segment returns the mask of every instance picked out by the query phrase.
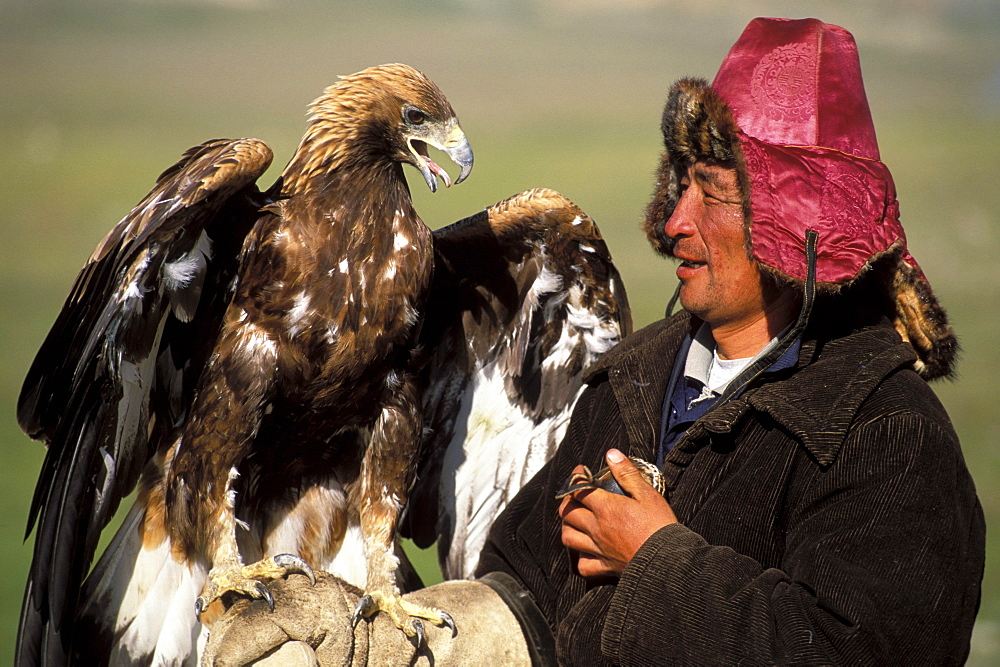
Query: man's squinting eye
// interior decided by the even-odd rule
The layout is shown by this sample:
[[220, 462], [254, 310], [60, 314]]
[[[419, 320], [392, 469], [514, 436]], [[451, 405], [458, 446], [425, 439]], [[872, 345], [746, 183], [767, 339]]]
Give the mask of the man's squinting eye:
[[710, 199], [717, 202], [726, 203], [730, 203], [726, 192], [720, 192], [718, 189], [709, 187], [710, 188], [703, 187], [702, 192], [705, 199]]
[[410, 108], [405, 111], [406, 120], [410, 123], [416, 125], [422, 124], [426, 119], [426, 114], [421, 110], [414, 108]]

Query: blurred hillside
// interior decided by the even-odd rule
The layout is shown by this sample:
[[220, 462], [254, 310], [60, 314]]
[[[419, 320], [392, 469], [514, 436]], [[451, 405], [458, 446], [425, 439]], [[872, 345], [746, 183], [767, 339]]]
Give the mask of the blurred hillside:
[[[476, 151], [476, 168], [467, 183], [431, 196], [416, 177], [414, 195], [424, 221], [437, 228], [530, 186], [560, 189], [597, 220], [626, 279], [638, 326], [658, 318], [674, 285], [673, 266], [652, 254], [639, 229], [659, 151], [659, 119], [667, 88], [680, 75], [712, 77], [729, 47], [753, 16], [814, 16], [850, 29], [857, 38], [884, 162], [893, 170], [911, 249], [954, 321], [965, 348], [958, 381], [935, 386], [956, 424], [991, 527], [1000, 517], [1000, 418], [992, 401], [1000, 368], [1000, 347], [990, 342], [1000, 329], [1000, 189], [995, 185], [1000, 172], [1000, 6], [993, 0], [866, 0], [728, 3], [717, 0], [589, 0], [281, 2], [274, 0], [93, 0], [89, 2], [0, 0], [0, 235], [0, 434], [5, 462], [0, 470], [0, 557], [8, 564], [0, 585], [0, 663], [11, 654], [30, 549], [22, 540], [27, 511], [44, 450], [21, 434], [13, 418], [19, 384], [81, 265], [100, 237], [146, 193], [157, 175], [189, 146], [217, 136], [256, 136], [269, 142], [277, 157], [266, 182], [279, 172], [302, 136], [306, 105], [339, 75], [384, 62], [406, 62], [426, 72], [449, 96]], [[972, 664], [1000, 664], [1000, 541], [991, 530], [983, 603], [974, 640]]]

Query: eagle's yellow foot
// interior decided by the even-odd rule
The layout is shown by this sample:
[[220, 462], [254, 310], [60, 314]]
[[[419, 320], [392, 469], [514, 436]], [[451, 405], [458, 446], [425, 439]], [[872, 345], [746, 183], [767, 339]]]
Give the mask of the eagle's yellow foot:
[[424, 644], [424, 631], [421, 618], [428, 620], [436, 625], [447, 627], [452, 631], [452, 637], [457, 636], [457, 628], [453, 619], [448, 613], [433, 607], [427, 607], [415, 604], [403, 599], [397, 594], [386, 594], [375, 591], [363, 596], [358, 603], [352, 616], [352, 626], [356, 626], [361, 618], [367, 618], [381, 611], [387, 614], [396, 626], [406, 634], [418, 647]]
[[290, 554], [279, 554], [248, 565], [243, 565], [237, 561], [213, 567], [210, 571], [205, 585], [195, 603], [196, 614], [199, 619], [210, 604], [226, 593], [231, 591], [255, 598], [263, 598], [268, 604], [271, 610], [274, 611], [274, 599], [267, 587], [261, 580], [273, 580], [295, 572], [308, 576], [311, 583], [315, 584], [315, 576], [310, 566], [300, 557]]

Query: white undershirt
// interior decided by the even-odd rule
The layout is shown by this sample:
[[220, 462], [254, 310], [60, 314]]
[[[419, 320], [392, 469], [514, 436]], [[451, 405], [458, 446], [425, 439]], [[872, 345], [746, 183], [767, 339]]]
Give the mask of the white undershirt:
[[739, 374], [743, 369], [747, 367], [754, 357], [750, 357], [737, 359], [720, 359], [717, 348], [713, 352], [713, 358], [709, 370], [707, 385], [715, 392], [721, 393], [731, 380]]

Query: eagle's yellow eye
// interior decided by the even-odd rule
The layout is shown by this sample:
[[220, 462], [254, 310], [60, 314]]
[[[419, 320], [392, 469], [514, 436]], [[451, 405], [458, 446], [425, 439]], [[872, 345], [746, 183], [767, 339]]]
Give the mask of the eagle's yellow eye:
[[407, 122], [416, 125], [422, 124], [426, 119], [426, 114], [421, 110], [414, 108], [410, 108], [405, 111], [405, 115]]

